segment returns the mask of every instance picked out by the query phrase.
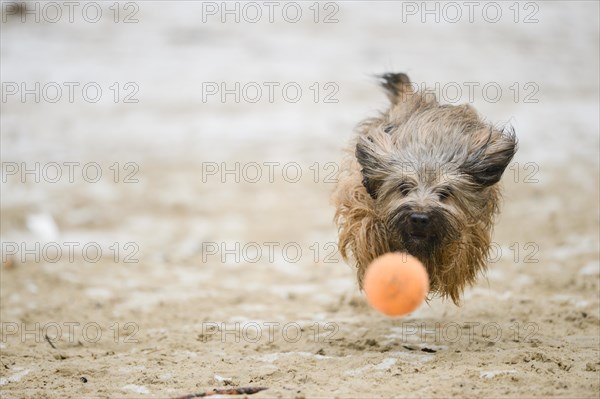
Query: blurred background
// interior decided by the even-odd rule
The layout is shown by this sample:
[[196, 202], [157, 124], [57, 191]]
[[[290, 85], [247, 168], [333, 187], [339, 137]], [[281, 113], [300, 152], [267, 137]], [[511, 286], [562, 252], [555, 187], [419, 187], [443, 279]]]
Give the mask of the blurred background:
[[[598, 390], [599, 156], [599, 7], [597, 2], [228, 2], [2, 2], [1, 47], [1, 281], [2, 357], [0, 389], [9, 397], [44, 395], [153, 396], [171, 396], [213, 386], [261, 384], [273, 388], [266, 397], [350, 395], [373, 385], [372, 395], [443, 395], [590, 396]], [[366, 306], [357, 288], [352, 267], [338, 258], [330, 197], [343, 154], [357, 123], [385, 109], [388, 103], [374, 76], [388, 71], [406, 72], [418, 88], [430, 88], [444, 104], [471, 103], [490, 123], [514, 125], [521, 148], [502, 180], [506, 190], [488, 274], [466, 294], [463, 308], [435, 300], [405, 320], [384, 319]], [[457, 341], [400, 339], [405, 322], [438, 324], [472, 322], [497, 323], [505, 334], [491, 346], [484, 330]], [[207, 323], [248, 323], [298, 323], [305, 333], [297, 343], [282, 337], [277, 326], [275, 342], [230, 339], [206, 330]], [[332, 341], [306, 334], [315, 325], [338, 326]], [[523, 340], [516, 325], [531, 327], [536, 339]], [[83, 327], [96, 322], [102, 337], [95, 341]], [[410, 380], [388, 377], [412, 372]], [[79, 323], [73, 331], [65, 327], [68, 322]], [[446, 370], [441, 378], [434, 369]]]

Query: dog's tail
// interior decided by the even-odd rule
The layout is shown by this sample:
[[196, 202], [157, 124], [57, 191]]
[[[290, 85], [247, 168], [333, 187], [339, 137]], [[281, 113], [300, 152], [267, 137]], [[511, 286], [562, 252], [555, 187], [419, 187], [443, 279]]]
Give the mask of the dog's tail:
[[409, 78], [405, 73], [385, 73], [377, 76], [380, 81], [381, 86], [386, 90], [386, 94], [392, 103], [396, 104], [403, 101], [408, 95], [412, 95], [414, 91]]

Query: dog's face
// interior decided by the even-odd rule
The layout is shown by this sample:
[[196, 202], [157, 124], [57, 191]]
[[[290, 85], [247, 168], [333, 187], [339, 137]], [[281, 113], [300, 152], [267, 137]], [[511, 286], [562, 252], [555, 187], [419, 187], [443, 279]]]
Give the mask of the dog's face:
[[392, 102], [391, 108], [379, 118], [371, 119], [361, 126], [355, 154], [362, 169], [363, 185], [371, 197], [374, 209], [389, 231], [392, 243], [396, 242], [398, 249], [404, 249], [421, 259], [426, 258], [439, 251], [450, 242], [460, 240], [461, 234], [471, 224], [492, 222], [487, 220], [497, 206], [494, 191], [489, 189], [498, 182], [516, 150], [516, 140], [512, 131], [499, 130], [481, 121], [473, 109], [467, 106], [441, 106], [436, 101], [410, 91], [405, 82], [395, 85], [391, 83], [386, 87]]

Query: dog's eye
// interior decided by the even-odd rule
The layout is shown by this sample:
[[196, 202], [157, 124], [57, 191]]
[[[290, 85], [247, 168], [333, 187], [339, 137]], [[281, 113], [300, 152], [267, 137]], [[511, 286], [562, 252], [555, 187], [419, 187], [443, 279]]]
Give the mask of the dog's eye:
[[448, 199], [452, 194], [452, 190], [448, 187], [442, 187], [437, 190], [437, 193], [441, 201]]
[[398, 186], [400, 193], [404, 196], [405, 196], [409, 194], [412, 188], [412, 187], [409, 183], [405, 182], [403, 182]]
[[393, 128], [393, 126], [391, 125], [386, 125], [388, 126], [384, 127], [384, 132], [389, 134]]

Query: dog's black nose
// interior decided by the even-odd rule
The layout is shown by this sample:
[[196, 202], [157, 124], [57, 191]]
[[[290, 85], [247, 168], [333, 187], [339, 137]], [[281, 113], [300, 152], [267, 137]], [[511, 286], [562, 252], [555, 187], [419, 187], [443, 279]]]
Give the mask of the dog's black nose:
[[412, 213], [410, 217], [410, 221], [413, 227], [419, 228], [423, 228], [427, 226], [428, 225], [430, 220], [428, 215], [424, 213]]

